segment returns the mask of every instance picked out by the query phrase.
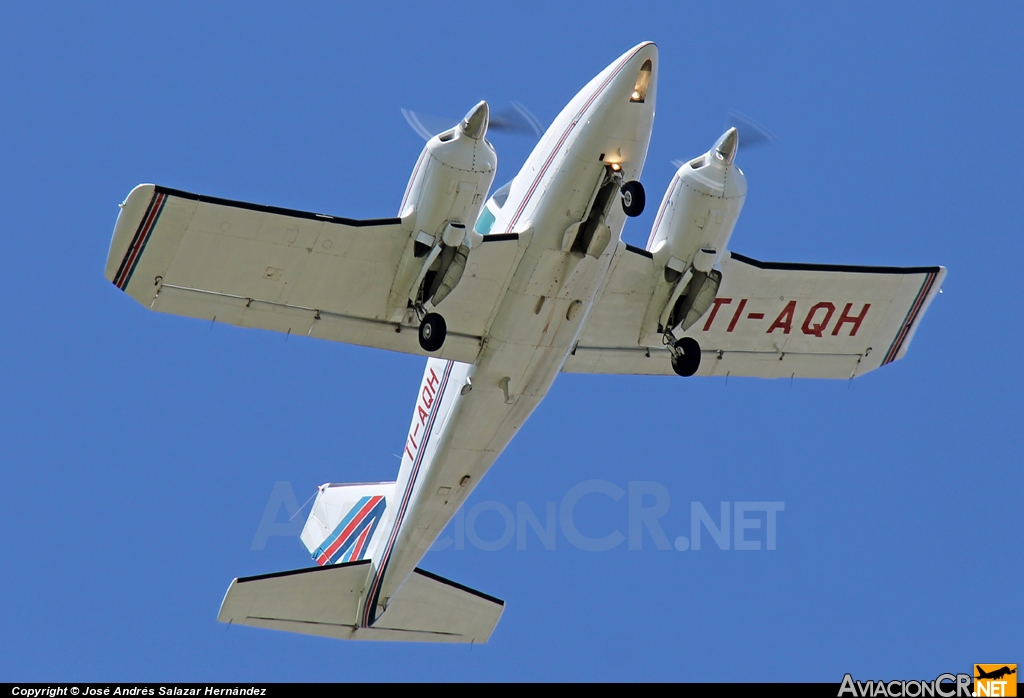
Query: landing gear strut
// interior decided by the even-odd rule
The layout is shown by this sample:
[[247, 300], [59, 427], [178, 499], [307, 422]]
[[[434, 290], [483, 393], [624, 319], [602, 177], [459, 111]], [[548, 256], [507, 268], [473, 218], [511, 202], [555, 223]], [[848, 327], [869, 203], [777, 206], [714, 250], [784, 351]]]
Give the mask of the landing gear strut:
[[621, 197], [620, 201], [625, 214], [630, 217], [635, 217], [641, 215], [645, 207], [645, 191], [642, 184], [638, 181], [623, 182], [623, 175], [619, 164], [611, 164], [607, 170], [607, 176], [619, 189]]
[[630, 217], [635, 217], [641, 215], [645, 207], [645, 191], [642, 185], [639, 181], [631, 181], [624, 183], [621, 187], [621, 200], [623, 211]]
[[671, 341], [666, 334], [666, 342], [671, 354], [671, 365], [676, 374], [686, 378], [695, 374], [699, 368], [701, 359], [701, 350], [697, 341], [689, 337], [685, 337], [677, 341]]
[[445, 319], [439, 313], [428, 313], [422, 318], [418, 334], [419, 343], [422, 349], [427, 352], [433, 352], [439, 350], [445, 341], [447, 328]]

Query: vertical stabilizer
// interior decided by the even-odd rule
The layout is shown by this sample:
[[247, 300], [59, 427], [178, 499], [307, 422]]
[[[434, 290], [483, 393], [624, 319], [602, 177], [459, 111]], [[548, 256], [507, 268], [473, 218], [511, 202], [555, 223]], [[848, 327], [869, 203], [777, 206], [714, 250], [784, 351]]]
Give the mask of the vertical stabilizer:
[[353, 562], [371, 558], [376, 534], [381, 527], [389, 503], [393, 497], [394, 482], [338, 485], [329, 483], [321, 486], [300, 538], [318, 565]]

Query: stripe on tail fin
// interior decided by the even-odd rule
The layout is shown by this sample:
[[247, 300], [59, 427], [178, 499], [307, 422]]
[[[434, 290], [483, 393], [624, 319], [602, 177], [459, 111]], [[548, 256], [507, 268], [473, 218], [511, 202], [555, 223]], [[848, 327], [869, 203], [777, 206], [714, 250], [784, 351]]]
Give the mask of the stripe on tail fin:
[[371, 557], [374, 536], [386, 513], [388, 500], [393, 496], [394, 483], [367, 483], [347, 485], [326, 484], [321, 486], [311, 512], [300, 537], [318, 565], [354, 562]]

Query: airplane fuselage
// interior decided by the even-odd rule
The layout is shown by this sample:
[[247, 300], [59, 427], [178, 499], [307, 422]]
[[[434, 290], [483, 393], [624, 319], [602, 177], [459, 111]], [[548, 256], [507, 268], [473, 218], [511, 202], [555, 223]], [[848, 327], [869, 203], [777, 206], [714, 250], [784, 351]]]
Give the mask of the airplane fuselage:
[[[601, 190], [612, 168], [626, 180], [638, 179], [646, 157], [654, 114], [657, 84], [657, 48], [647, 42], [630, 50], [596, 77], [573, 98], [548, 129], [512, 183], [508, 197], [496, 213], [490, 235], [516, 234], [527, 245], [474, 364], [429, 358], [422, 379], [395, 486], [393, 505], [389, 502], [380, 534], [368, 552], [373, 562], [372, 578], [364, 598], [361, 625], [369, 627], [386, 608], [388, 602], [549, 390], [571, 350], [607, 272], [626, 218], [616, 196], [602, 209], [608, 190]], [[638, 74], [645, 68], [649, 74], [642, 99], [637, 99]], [[609, 239], [601, 245], [599, 225], [606, 225]], [[584, 229], [586, 240], [575, 239]]]

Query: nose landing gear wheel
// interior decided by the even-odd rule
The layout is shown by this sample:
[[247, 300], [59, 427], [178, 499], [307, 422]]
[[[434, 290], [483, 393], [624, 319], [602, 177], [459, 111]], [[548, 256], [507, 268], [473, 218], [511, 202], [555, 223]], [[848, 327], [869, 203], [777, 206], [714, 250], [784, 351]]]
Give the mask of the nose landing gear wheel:
[[688, 337], [684, 337], [675, 344], [674, 351], [672, 352], [671, 363], [673, 370], [679, 375], [683, 377], [689, 377], [695, 374], [699, 368], [701, 359], [701, 352], [700, 347], [697, 341]]
[[419, 343], [422, 349], [427, 352], [433, 352], [439, 350], [445, 341], [447, 328], [445, 320], [440, 314], [434, 313], [428, 313], [424, 317], [420, 325], [418, 335]]
[[622, 185], [621, 190], [621, 200], [623, 211], [630, 217], [635, 217], [641, 215], [645, 207], [645, 191], [642, 185], [639, 181], [630, 181]]

